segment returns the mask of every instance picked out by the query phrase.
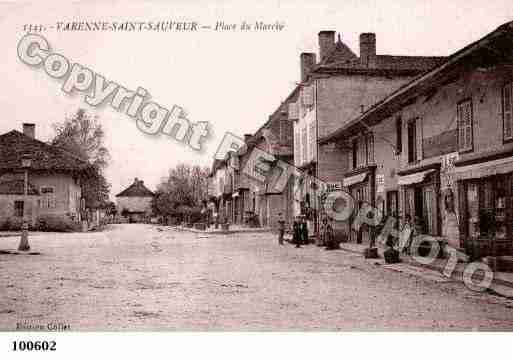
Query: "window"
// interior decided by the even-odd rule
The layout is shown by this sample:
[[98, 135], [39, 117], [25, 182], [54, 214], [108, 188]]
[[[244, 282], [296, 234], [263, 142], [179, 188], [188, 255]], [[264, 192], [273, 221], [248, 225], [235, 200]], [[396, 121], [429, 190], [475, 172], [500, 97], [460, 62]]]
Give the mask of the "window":
[[402, 152], [402, 121], [401, 117], [398, 117], [396, 120], [396, 153], [399, 154]]
[[506, 239], [510, 222], [508, 215], [510, 203], [507, 199], [510, 180], [509, 175], [499, 175], [478, 180], [465, 181], [465, 187], [466, 212], [465, 229], [470, 239], [485, 238], [499, 240]]
[[307, 133], [306, 128], [302, 128], [301, 131], [301, 155], [302, 159], [300, 163], [303, 164], [307, 162], [307, 154], [308, 146], [307, 137]]
[[408, 163], [416, 162], [417, 158], [417, 141], [416, 126], [416, 122], [417, 121], [413, 120], [408, 122], [407, 128], [408, 140]]
[[300, 164], [300, 138], [298, 130], [297, 130], [295, 134], [294, 143], [294, 150], [295, 164], [298, 165]]
[[316, 149], [316, 123], [312, 121], [309, 125], [309, 157], [310, 161], [315, 159]]
[[24, 211], [24, 201], [14, 201], [14, 216], [17, 217], [23, 217]]
[[363, 136], [361, 136], [353, 140], [352, 145], [352, 155], [353, 169], [364, 167], [374, 162], [374, 142], [373, 135], [374, 134], [370, 133]]
[[56, 207], [56, 203], [54, 189], [53, 187], [42, 187], [41, 186], [40, 191], [42, 197], [39, 203], [40, 203], [40, 208], [44, 208], [48, 209]]
[[354, 139], [352, 142], [352, 166], [354, 168], [352, 169], [357, 168], [357, 146], [358, 142], [357, 139]]
[[437, 209], [438, 207], [434, 184], [430, 183], [425, 183], [427, 184], [412, 186], [408, 186], [405, 190], [405, 215], [409, 216], [409, 219], [414, 226], [418, 234], [438, 235], [438, 228]]
[[366, 143], [367, 165], [374, 163], [374, 141], [373, 134], [371, 133], [369, 133], [366, 138]]
[[460, 151], [467, 151], [472, 150], [473, 146], [473, 142], [472, 123], [473, 123], [472, 102], [471, 100], [466, 100], [459, 103], [457, 107], [458, 131], [458, 145]]
[[513, 88], [513, 84], [509, 82], [503, 89], [502, 95], [503, 113], [503, 140], [513, 140], [513, 116], [512, 112], [513, 104], [513, 98], [512, 94]]

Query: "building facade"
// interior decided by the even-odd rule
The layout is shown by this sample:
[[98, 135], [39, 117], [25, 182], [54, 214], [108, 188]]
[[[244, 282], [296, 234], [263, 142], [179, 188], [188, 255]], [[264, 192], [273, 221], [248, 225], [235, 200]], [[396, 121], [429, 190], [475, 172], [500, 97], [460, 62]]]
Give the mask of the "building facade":
[[[386, 215], [398, 216], [402, 222], [409, 221], [415, 223], [417, 231], [433, 237], [441, 237], [453, 247], [461, 249], [475, 257], [499, 254], [512, 254], [513, 222], [512, 180], [513, 166], [512, 100], [513, 64], [513, 23], [507, 23], [485, 37], [450, 56], [443, 63], [391, 94], [361, 116], [321, 139], [322, 144], [334, 143], [347, 150], [342, 154], [354, 170], [343, 177], [349, 188], [357, 181], [363, 187], [366, 180], [370, 183], [367, 189], [373, 205]], [[351, 192], [356, 200], [359, 193]]]
[[145, 186], [143, 181], [135, 178], [133, 183], [120, 193], [116, 195], [116, 202], [118, 213], [127, 218], [130, 223], [134, 223], [147, 221], [152, 214], [152, 206], [151, 206], [154, 195], [154, 193]]
[[[21, 222], [24, 212], [30, 223], [35, 224], [38, 218], [49, 215], [69, 218], [73, 221], [80, 222], [83, 209], [82, 201], [81, 184], [87, 177], [88, 163], [68, 152], [37, 140], [35, 136], [35, 124], [23, 124], [23, 133], [14, 130], [0, 136], [0, 221]], [[25, 197], [25, 174], [28, 182], [27, 195]], [[23, 160], [28, 160], [27, 166], [23, 165]]]
[[[301, 66], [301, 88], [298, 101], [292, 106], [291, 119], [295, 120], [294, 127], [294, 164], [309, 175], [326, 183], [328, 188], [338, 190], [342, 188], [342, 180], [348, 172], [354, 171], [352, 164], [344, 154], [345, 148], [334, 142], [319, 143], [319, 139], [328, 135], [344, 124], [358, 117], [364, 110], [369, 108], [384, 97], [442, 61], [441, 57], [429, 57], [378, 55], [376, 51], [376, 35], [371, 33], [360, 34], [360, 53], [359, 57], [341, 41], [340, 36], [335, 43], [335, 31], [321, 31], [318, 35], [320, 58], [317, 64], [315, 54], [303, 53], [300, 58]], [[295, 207], [296, 214], [307, 213], [312, 230], [316, 230], [318, 218], [323, 215], [322, 199], [326, 196], [322, 189], [317, 186], [314, 179], [308, 177], [297, 185], [295, 191], [301, 197]], [[354, 183], [355, 188], [349, 189], [368, 201], [370, 192], [367, 188], [371, 186], [370, 182], [365, 186]], [[363, 162], [372, 161], [372, 158], [362, 158], [365, 144], [361, 143], [357, 167], [363, 166]], [[372, 141], [371, 137], [361, 141]]]

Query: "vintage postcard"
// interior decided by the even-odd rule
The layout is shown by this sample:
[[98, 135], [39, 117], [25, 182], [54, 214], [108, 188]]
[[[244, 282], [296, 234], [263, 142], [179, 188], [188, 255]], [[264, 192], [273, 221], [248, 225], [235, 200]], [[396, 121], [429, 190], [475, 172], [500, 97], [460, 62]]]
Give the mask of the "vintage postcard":
[[[37, 339], [37, 335], [83, 332], [383, 332], [512, 331], [513, 325], [513, 3], [509, 1], [267, 1], [252, 3], [206, 0], [196, 1], [106, 1], [44, 2], [0, 1], [0, 301], [0, 330], [14, 335], [7, 352], [58, 351], [58, 340]], [[28, 332], [34, 340], [15, 335]]]

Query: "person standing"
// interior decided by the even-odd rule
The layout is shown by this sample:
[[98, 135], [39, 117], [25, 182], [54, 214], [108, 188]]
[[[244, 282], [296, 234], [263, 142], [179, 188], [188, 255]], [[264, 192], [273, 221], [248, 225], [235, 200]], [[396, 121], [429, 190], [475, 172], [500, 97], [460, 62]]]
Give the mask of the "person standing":
[[320, 237], [317, 245], [320, 246], [325, 246], [327, 242], [327, 240], [326, 233], [328, 224], [327, 217], [322, 218], [322, 222], [320, 230]]
[[301, 246], [301, 231], [299, 219], [297, 216], [294, 220], [293, 227], [293, 242], [296, 244], [296, 248], [300, 248]]
[[301, 219], [301, 239], [302, 241], [305, 245], [309, 243], [309, 236], [307, 223], [306, 218], [304, 215]]
[[279, 234], [278, 239], [279, 245], [283, 245], [284, 243], [285, 222], [285, 221], [281, 212], [278, 215], [278, 224]]

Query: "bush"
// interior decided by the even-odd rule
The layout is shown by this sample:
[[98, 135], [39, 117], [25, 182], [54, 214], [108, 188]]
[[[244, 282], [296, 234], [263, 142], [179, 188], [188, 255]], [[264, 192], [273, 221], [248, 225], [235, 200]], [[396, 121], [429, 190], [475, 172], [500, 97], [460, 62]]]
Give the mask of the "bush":
[[11, 218], [7, 218], [4, 222], [0, 224], [0, 230], [5, 231], [17, 231], [21, 230], [22, 227], [23, 219], [18, 217], [9, 217]]
[[39, 231], [60, 232], [69, 232], [80, 231], [81, 227], [79, 223], [73, 222], [70, 218], [65, 216], [51, 215], [42, 215], [38, 217], [36, 226]]

